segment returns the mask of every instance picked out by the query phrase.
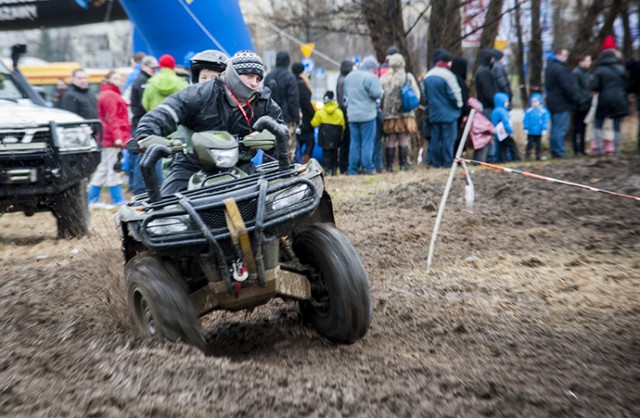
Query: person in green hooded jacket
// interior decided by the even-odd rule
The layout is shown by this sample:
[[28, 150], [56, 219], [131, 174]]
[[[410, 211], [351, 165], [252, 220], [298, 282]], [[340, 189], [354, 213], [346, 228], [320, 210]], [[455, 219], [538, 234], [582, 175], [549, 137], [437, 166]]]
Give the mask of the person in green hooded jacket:
[[143, 94], [142, 101], [143, 108], [148, 112], [157, 106], [166, 98], [172, 94], [182, 90], [189, 86], [189, 82], [175, 73], [175, 60], [170, 54], [164, 54], [158, 60], [160, 69], [158, 73], [149, 79]]

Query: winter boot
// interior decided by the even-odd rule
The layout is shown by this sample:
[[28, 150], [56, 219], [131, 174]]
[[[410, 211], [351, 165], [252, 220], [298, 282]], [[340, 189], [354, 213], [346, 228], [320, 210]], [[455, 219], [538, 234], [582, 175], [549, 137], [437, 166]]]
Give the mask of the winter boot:
[[601, 156], [604, 152], [604, 148], [603, 133], [602, 129], [595, 129], [595, 141], [596, 145], [597, 153], [596, 155]]
[[621, 131], [620, 133], [619, 131], [614, 133], [614, 138], [613, 143], [614, 149], [613, 154], [615, 157], [619, 157], [621, 152]]
[[405, 171], [407, 171], [409, 167], [407, 159], [408, 159], [408, 147], [404, 146], [399, 146], [401, 147], [398, 147], [399, 152], [399, 156], [400, 170]]
[[90, 204], [94, 204], [99, 203], [101, 190], [101, 187], [92, 185], [90, 185], [88, 192], [88, 203]]
[[120, 185], [114, 185], [116, 186], [111, 186], [109, 187], [109, 191], [113, 205], [116, 206], [124, 205], [126, 202], [123, 197], [122, 192], [122, 186]]
[[395, 148], [385, 148], [386, 154], [385, 156], [386, 160], [386, 168], [387, 172], [393, 172], [393, 165], [395, 157]]

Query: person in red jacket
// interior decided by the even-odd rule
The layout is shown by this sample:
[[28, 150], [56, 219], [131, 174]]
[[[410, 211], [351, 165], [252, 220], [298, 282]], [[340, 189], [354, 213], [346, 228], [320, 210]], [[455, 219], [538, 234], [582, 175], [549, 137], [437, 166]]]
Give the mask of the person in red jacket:
[[122, 181], [120, 175], [115, 168], [118, 162], [118, 156], [120, 149], [131, 137], [131, 128], [128, 116], [128, 107], [121, 95], [120, 86], [122, 82], [121, 75], [112, 70], [107, 75], [100, 88], [97, 105], [98, 116], [102, 122], [103, 126], [101, 157], [100, 163], [92, 177], [89, 190], [89, 204], [99, 204], [100, 191], [103, 186], [108, 187], [113, 205], [121, 205], [127, 202], [122, 197]]

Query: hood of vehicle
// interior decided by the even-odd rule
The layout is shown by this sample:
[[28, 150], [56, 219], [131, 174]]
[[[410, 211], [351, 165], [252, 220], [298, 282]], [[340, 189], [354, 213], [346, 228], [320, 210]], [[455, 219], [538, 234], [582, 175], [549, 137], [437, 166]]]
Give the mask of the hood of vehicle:
[[17, 102], [0, 99], [0, 127], [26, 127], [48, 123], [53, 120], [57, 123], [81, 121], [85, 119], [74, 113], [59, 109], [36, 105], [27, 100], [22, 100]]

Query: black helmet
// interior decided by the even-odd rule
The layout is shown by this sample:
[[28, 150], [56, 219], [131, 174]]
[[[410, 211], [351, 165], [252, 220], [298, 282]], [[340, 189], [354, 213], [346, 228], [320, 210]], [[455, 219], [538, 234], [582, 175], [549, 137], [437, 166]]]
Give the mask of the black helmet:
[[192, 77], [192, 82], [197, 84], [200, 71], [203, 69], [208, 69], [219, 72], [224, 72], [227, 66], [228, 56], [223, 52], [215, 50], [205, 50], [194, 55], [190, 60], [190, 66]]

